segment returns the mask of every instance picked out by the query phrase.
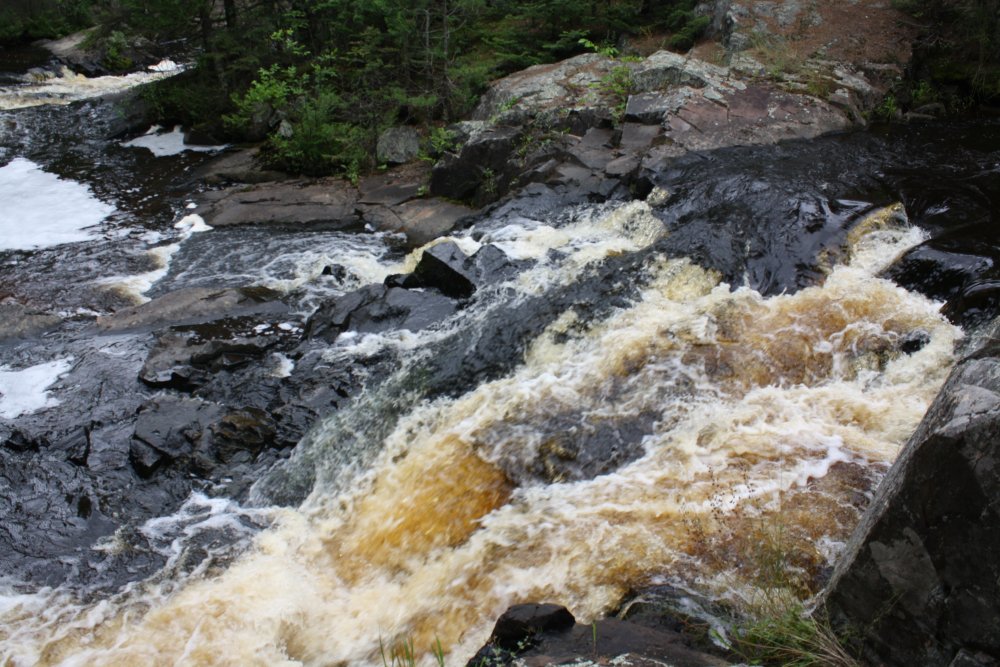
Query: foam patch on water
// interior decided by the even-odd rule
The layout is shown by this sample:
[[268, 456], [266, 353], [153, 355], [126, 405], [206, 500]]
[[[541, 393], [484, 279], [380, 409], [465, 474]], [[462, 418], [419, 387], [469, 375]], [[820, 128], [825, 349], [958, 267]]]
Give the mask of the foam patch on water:
[[63, 179], [42, 169], [39, 165], [24, 158], [16, 158], [8, 164], [0, 168], [0, 224], [0, 250], [29, 250], [88, 240], [96, 237], [93, 227], [115, 212], [116, 208], [97, 199], [88, 187], [75, 181]]
[[114, 276], [98, 279], [97, 284], [109, 286], [130, 298], [137, 303], [144, 303], [150, 300], [145, 294], [168, 273], [171, 259], [180, 249], [182, 242], [196, 233], [209, 231], [214, 229], [205, 223], [202, 217], [196, 214], [188, 214], [175, 223], [174, 228], [180, 231], [180, 239], [175, 243], [153, 247], [146, 252], [153, 266], [151, 270], [143, 273], [126, 276]]
[[144, 135], [120, 144], [125, 147], [144, 148], [152, 152], [154, 156], [159, 157], [178, 155], [185, 151], [200, 152], [215, 152], [225, 149], [227, 145], [202, 145], [186, 144], [185, 136], [180, 126], [175, 126], [172, 130], [166, 131], [160, 126], [154, 124]]
[[72, 368], [73, 357], [51, 361], [19, 370], [12, 370], [6, 366], [0, 366], [0, 417], [11, 419], [59, 405], [59, 401], [49, 395], [48, 390], [55, 382]]

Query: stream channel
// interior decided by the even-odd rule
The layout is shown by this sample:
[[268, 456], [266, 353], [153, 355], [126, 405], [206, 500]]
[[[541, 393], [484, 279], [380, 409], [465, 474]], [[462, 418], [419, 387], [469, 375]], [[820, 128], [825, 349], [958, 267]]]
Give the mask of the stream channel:
[[[534, 187], [490, 207], [447, 239], [478, 262], [472, 296], [410, 289], [435, 315], [395, 324], [374, 317], [331, 334], [314, 316], [356, 290], [413, 270], [421, 256], [396, 237], [355, 226], [206, 228], [191, 203], [194, 171], [215, 153], [180, 150], [176, 133], [157, 136], [157, 152], [142, 145], [118, 101], [94, 99], [0, 111], [0, 598], [0, 664], [130, 665], [145, 664], [381, 664], [378, 645], [411, 641], [421, 654], [439, 642], [450, 664], [462, 664], [486, 641], [495, 619], [511, 604], [530, 601], [563, 603], [584, 623], [613, 611], [629, 592], [660, 583], [735, 605], [754, 596], [753, 545], [779, 525], [806, 597], [818, 590], [885, 471], [916, 426], [967, 340], [998, 311], [997, 226], [1000, 203], [1000, 124], [991, 119], [877, 127], [803, 142], [695, 153], [661, 166], [648, 200], [592, 202]], [[148, 357], [171, 335], [197, 345], [240, 340], [187, 385], [139, 382]], [[252, 308], [206, 322], [181, 310], [151, 319], [122, 317], [141, 302], [212, 291], [253, 295]], [[211, 425], [211, 437], [186, 432], [171, 459], [145, 460], [144, 429], [170, 429], [157, 417]]]

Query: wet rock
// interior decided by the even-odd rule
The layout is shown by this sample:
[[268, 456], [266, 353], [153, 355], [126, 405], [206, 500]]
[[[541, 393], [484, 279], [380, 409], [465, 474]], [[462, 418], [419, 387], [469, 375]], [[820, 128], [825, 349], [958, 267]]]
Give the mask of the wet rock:
[[390, 330], [405, 329], [416, 332], [452, 315], [456, 309], [453, 300], [432, 291], [419, 292], [397, 287], [387, 287], [383, 285], [369, 285], [323, 305], [310, 318], [306, 326], [306, 338], [326, 340], [333, 343], [342, 332], [351, 331], [366, 333], [376, 333]]
[[203, 384], [209, 375], [225, 370], [231, 371], [260, 359], [278, 342], [278, 336], [246, 336], [234, 331], [228, 326], [231, 322], [220, 322], [201, 326], [178, 328], [160, 335], [150, 352], [139, 374], [139, 379], [151, 387], [162, 388], [172, 388], [190, 391]]
[[210, 425], [218, 419], [222, 410], [221, 406], [192, 398], [165, 395], [153, 399], [142, 406], [136, 420], [129, 458], [138, 473], [147, 478], [161, 467], [183, 457], [189, 457], [200, 442]]
[[537, 635], [568, 630], [576, 624], [575, 617], [563, 606], [552, 604], [519, 604], [511, 607], [501, 615], [494, 627], [489, 641], [495, 645], [508, 650], [514, 650], [533, 643]]
[[355, 213], [358, 192], [349, 182], [337, 179], [326, 179], [315, 181], [295, 181], [242, 186], [207, 192], [197, 197], [198, 212], [208, 225], [215, 227], [251, 224], [318, 225], [338, 229], [356, 227], [359, 221]]
[[53, 450], [58, 450], [63, 452], [67, 460], [78, 466], [87, 466], [91, 447], [90, 433], [91, 429], [91, 425], [75, 428], [53, 446]]
[[364, 222], [371, 225], [380, 231], [397, 232], [405, 235], [408, 247], [419, 247], [443, 235], [460, 226], [476, 212], [472, 209], [452, 202], [434, 198], [435, 199], [417, 199], [395, 206], [369, 205], [361, 204], [358, 209]]
[[538, 450], [538, 457], [523, 468], [511, 465], [505, 466], [505, 471], [511, 479], [526, 483], [531, 478], [542, 479], [549, 483], [567, 482], [593, 478], [613, 471], [645, 454], [641, 439], [652, 432], [656, 417], [651, 415], [626, 416], [604, 419], [590, 419], [579, 425], [575, 417], [565, 420], [556, 415], [551, 417], [546, 426], [544, 439]]
[[403, 287], [431, 287], [452, 298], [463, 299], [472, 295], [476, 288], [477, 278], [472, 264], [455, 242], [447, 241], [432, 246], [424, 250], [414, 271], [403, 282]]
[[447, 155], [434, 166], [431, 177], [430, 192], [436, 196], [465, 201], [491, 201], [506, 193], [509, 181], [505, 175], [508, 169], [508, 163], [524, 130], [516, 127], [495, 127], [478, 134], [463, 145], [460, 153]]
[[717, 603], [694, 593], [669, 585], [658, 585], [642, 589], [632, 594], [621, 605], [615, 616], [619, 619], [643, 626], [675, 632], [682, 635], [685, 646], [716, 655], [726, 655], [711, 639], [712, 635], [726, 636], [729, 625], [729, 613]]
[[265, 288], [218, 289], [214, 288], [187, 288], [171, 292], [141, 305], [122, 309], [111, 315], [98, 317], [97, 327], [105, 331], [117, 331], [173, 325], [202, 323], [226, 317], [254, 314], [282, 314], [288, 312], [288, 306], [277, 300], [277, 294]]
[[86, 561], [93, 553], [89, 547], [93, 542], [114, 532], [118, 524], [107, 515], [101, 499], [104, 494], [99, 486], [93, 483], [85, 470], [70, 463], [35, 454], [16, 454], [0, 447], [0, 545], [5, 556], [0, 561], [0, 575], [23, 581], [52, 586], [59, 586], [77, 569], [87, 570]]
[[416, 159], [420, 151], [420, 135], [415, 128], [402, 126], [390, 128], [381, 133], [377, 139], [376, 156], [379, 163], [386, 164], [403, 164]]
[[678, 667], [724, 667], [731, 664], [720, 658], [688, 647], [682, 634], [614, 619], [602, 619], [590, 624], [577, 624], [568, 610], [556, 605], [523, 604], [512, 607], [500, 617], [488, 643], [468, 663], [469, 667], [484, 664], [503, 666], [515, 664], [536, 667], [570, 664], [672, 665]]
[[35, 433], [23, 428], [16, 428], [3, 440], [3, 447], [15, 452], [22, 452], [37, 451], [40, 449], [47, 448], [49, 444], [48, 438], [43, 433]]
[[994, 501], [1000, 494], [1000, 330], [999, 319], [990, 326], [981, 344], [955, 369], [887, 475], [836, 568], [826, 595], [826, 607], [835, 623], [859, 631], [867, 658], [878, 664], [948, 666], [981, 652], [994, 661], [1000, 659], [1000, 612], [995, 601], [1000, 598], [1000, 564], [994, 556], [1000, 549], [1000, 514]]
[[61, 318], [55, 315], [14, 302], [0, 303], [0, 341], [11, 338], [34, 336], [41, 332], [54, 327], [61, 322]]
[[997, 298], [997, 285], [992, 279], [999, 257], [991, 246], [984, 245], [982, 255], [969, 252], [971, 243], [965, 243], [960, 251], [946, 241], [930, 240], [908, 251], [884, 272], [885, 276], [906, 288], [916, 290], [933, 299], [947, 301], [944, 310], [953, 321], [963, 322], [969, 316], [975, 317], [979, 302]]
[[229, 464], [250, 462], [266, 448], [274, 446], [276, 431], [273, 419], [263, 410], [255, 408], [244, 408], [232, 411], [224, 415], [210, 426], [212, 437], [212, 448], [215, 459], [222, 463]]

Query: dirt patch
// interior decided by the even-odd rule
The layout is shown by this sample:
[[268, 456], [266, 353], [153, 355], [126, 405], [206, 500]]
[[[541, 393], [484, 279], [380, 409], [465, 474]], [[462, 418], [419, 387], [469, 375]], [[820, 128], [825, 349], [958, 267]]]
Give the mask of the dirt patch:
[[911, 59], [911, 47], [918, 30], [907, 16], [892, 7], [887, 0], [816, 0], [810, 3], [799, 0], [785, 0], [781, 2], [756, 2], [745, 5], [743, 15], [739, 17], [740, 31], [748, 36], [753, 47], [765, 46], [776, 38], [798, 59], [820, 58], [862, 65], [866, 63], [884, 63], [904, 65]]

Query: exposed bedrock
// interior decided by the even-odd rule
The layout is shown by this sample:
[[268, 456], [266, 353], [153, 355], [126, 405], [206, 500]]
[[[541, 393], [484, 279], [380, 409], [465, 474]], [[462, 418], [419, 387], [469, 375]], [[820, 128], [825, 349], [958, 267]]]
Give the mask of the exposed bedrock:
[[943, 666], [954, 665], [995, 665], [1000, 658], [1000, 565], [1000, 507], [1000, 363], [1000, 319], [991, 324], [981, 342], [958, 364], [919, 427], [888, 474], [837, 567], [828, 590], [826, 606], [835, 622], [860, 634], [869, 658], [878, 664]]

